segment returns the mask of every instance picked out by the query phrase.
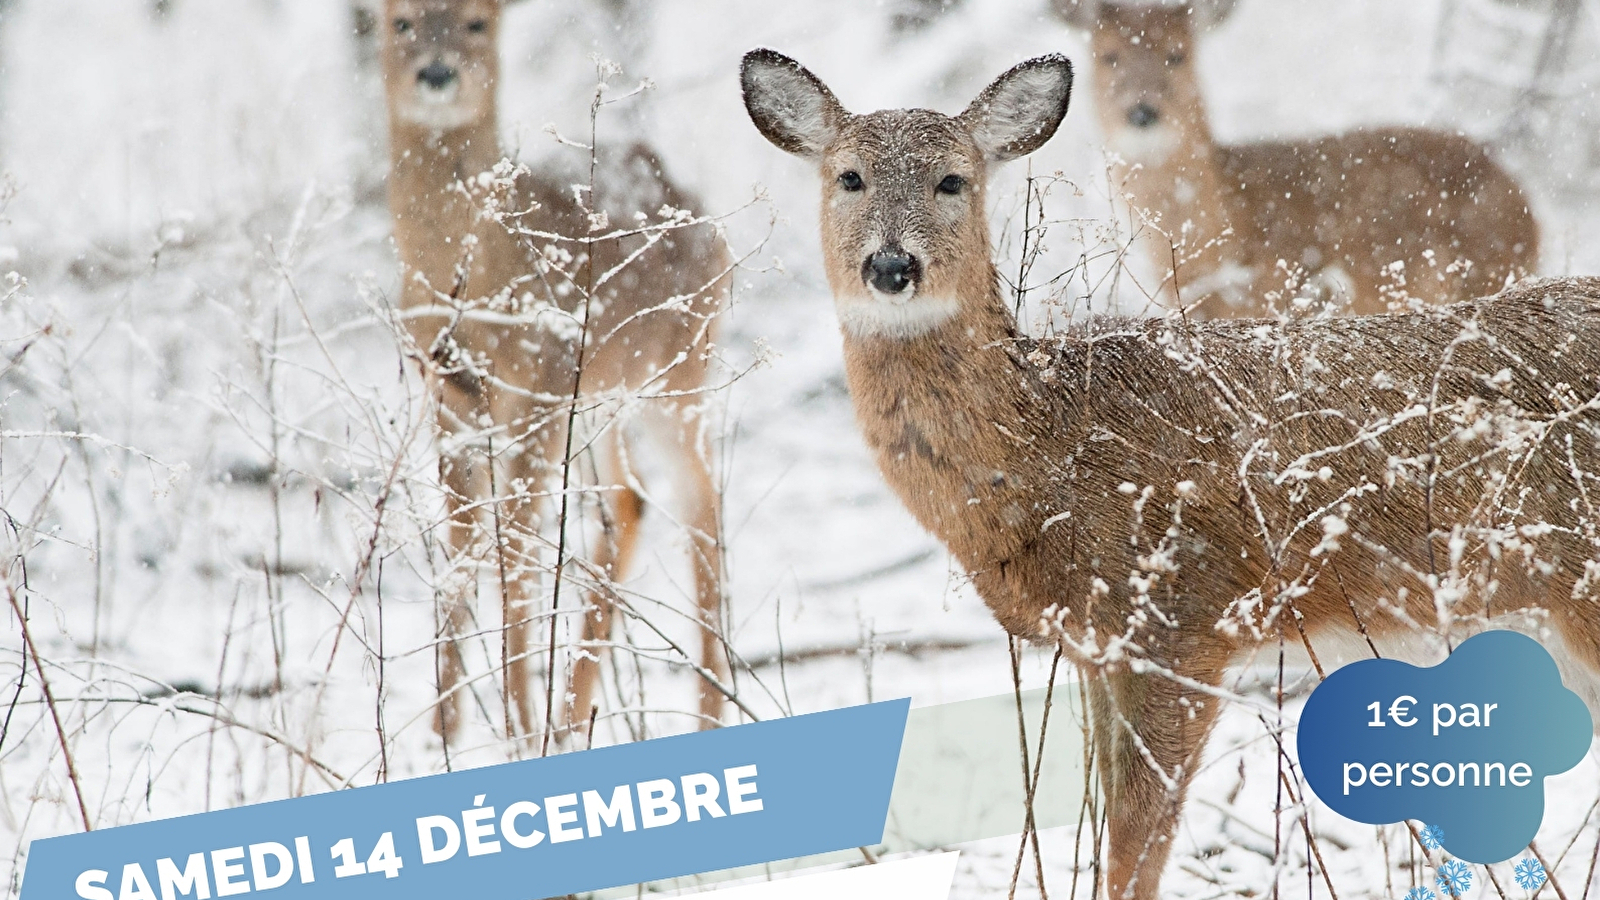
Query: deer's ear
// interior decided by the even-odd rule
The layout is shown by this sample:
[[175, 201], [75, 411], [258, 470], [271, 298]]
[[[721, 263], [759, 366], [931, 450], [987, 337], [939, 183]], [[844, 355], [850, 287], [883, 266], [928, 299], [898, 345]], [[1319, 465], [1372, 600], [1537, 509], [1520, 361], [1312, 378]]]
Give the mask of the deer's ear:
[[1093, 32], [1096, 26], [1099, 9], [1099, 0], [1053, 0], [1052, 5], [1058, 17], [1071, 27]]
[[1195, 2], [1190, 5], [1191, 13], [1194, 19], [1196, 31], [1205, 31], [1220, 25], [1230, 17], [1237, 4], [1237, 0], [1203, 0], [1203, 2]]
[[1057, 130], [1068, 108], [1073, 78], [1071, 63], [1064, 55], [1052, 54], [1027, 60], [1013, 67], [988, 86], [959, 117], [989, 159], [996, 161], [1010, 160], [1032, 152], [1049, 140]]
[[811, 159], [819, 158], [847, 114], [831, 92], [818, 78], [794, 60], [773, 50], [763, 48], [751, 51], [744, 56], [741, 66], [741, 82], [745, 106], [754, 124], [767, 139], [784, 151]]

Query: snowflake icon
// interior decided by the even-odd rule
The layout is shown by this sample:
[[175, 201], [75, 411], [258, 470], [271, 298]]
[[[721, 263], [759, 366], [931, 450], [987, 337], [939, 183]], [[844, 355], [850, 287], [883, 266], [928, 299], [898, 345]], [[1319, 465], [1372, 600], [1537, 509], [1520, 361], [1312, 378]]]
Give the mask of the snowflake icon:
[[1440, 825], [1424, 825], [1419, 835], [1419, 840], [1425, 849], [1431, 851], [1440, 849], [1444, 839], [1444, 831]]
[[1547, 878], [1543, 865], [1539, 860], [1532, 858], [1526, 858], [1517, 862], [1513, 870], [1516, 882], [1521, 887], [1527, 890], [1535, 890], [1544, 884]]
[[1403, 900], [1437, 900], [1437, 896], [1434, 891], [1421, 886], [1410, 889], [1404, 896]]
[[1452, 897], [1462, 897], [1471, 886], [1473, 874], [1467, 865], [1457, 860], [1451, 860], [1439, 865], [1436, 875], [1436, 884], [1442, 892]]

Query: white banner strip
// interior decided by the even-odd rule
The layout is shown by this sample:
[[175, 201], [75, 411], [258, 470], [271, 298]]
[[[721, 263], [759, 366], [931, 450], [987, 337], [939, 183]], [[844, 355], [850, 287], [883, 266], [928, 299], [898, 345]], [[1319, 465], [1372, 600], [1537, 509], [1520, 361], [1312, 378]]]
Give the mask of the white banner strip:
[[953, 851], [815, 874], [791, 876], [767, 882], [696, 893], [696, 897], [704, 896], [711, 900], [815, 900], [820, 896], [832, 900], [947, 900], [959, 854]]

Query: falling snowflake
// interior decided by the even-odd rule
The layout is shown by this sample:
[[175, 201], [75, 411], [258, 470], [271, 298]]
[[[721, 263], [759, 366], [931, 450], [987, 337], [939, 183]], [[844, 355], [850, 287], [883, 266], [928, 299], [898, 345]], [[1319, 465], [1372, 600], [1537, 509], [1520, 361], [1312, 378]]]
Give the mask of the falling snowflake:
[[1527, 890], [1535, 890], [1544, 884], [1547, 878], [1545, 871], [1541, 862], [1532, 858], [1525, 858], [1514, 865], [1514, 874], [1516, 882], [1519, 886]]
[[1423, 847], [1429, 851], [1441, 849], [1444, 837], [1444, 832], [1441, 826], [1433, 825], [1425, 825], [1418, 836]]
[[1403, 900], [1437, 900], [1437, 896], [1434, 891], [1421, 886], [1410, 889], [1405, 895]]
[[1467, 865], [1457, 860], [1450, 860], [1440, 865], [1436, 874], [1436, 883], [1441, 891], [1453, 897], [1461, 897], [1470, 888], [1473, 876], [1471, 871]]

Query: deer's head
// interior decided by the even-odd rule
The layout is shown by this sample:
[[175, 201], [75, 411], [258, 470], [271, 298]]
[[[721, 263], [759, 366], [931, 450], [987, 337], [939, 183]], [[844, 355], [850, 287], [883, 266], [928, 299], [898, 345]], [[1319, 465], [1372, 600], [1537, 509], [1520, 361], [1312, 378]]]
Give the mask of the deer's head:
[[1089, 31], [1094, 55], [1093, 79], [1102, 126], [1113, 148], [1138, 159], [1182, 146], [1208, 143], [1203, 102], [1193, 67], [1196, 36], [1226, 19], [1236, 0], [1194, 0], [1126, 2], [1107, 0], [1055, 0], [1056, 11], [1068, 24]]
[[498, 65], [498, 26], [502, 0], [386, 0], [382, 27], [384, 69], [391, 114], [398, 122], [443, 131], [493, 121]]
[[986, 299], [994, 284], [985, 210], [985, 184], [990, 165], [1032, 153], [1055, 133], [1067, 109], [1072, 81], [1071, 63], [1059, 54], [1036, 58], [1013, 67], [982, 92], [961, 115], [949, 116], [926, 109], [888, 110], [857, 115], [847, 112], [821, 81], [793, 59], [762, 48], [745, 55], [741, 72], [746, 108], [758, 130], [777, 147], [815, 163], [822, 181], [821, 228], [826, 270], [844, 329], [858, 335], [908, 338], [924, 333], [957, 313], [960, 302]]

